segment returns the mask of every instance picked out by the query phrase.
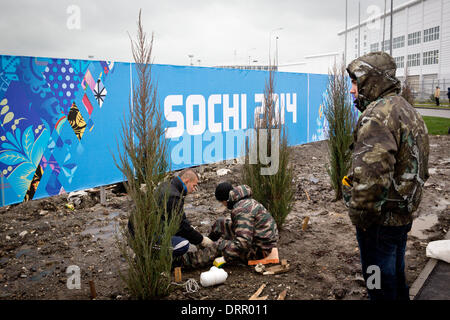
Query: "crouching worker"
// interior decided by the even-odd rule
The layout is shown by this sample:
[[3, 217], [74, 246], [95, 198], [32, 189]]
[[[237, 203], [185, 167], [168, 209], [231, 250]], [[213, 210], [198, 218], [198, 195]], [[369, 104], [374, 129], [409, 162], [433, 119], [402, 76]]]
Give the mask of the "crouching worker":
[[211, 265], [215, 258], [223, 256], [227, 264], [234, 262], [242, 262], [247, 264], [248, 260], [255, 260], [262, 259], [269, 255], [273, 248], [276, 248], [278, 240], [278, 231], [276, 223], [270, 213], [266, 210], [262, 204], [251, 198], [252, 192], [250, 188], [246, 185], [241, 185], [234, 188], [227, 181], [218, 185], [215, 192], [216, 199], [229, 209], [231, 210], [231, 219], [227, 218], [218, 218], [213, 225], [208, 238], [214, 241], [213, 245], [195, 252], [188, 252], [182, 256], [183, 266], [195, 268]]
[[[195, 191], [198, 183], [198, 176], [193, 169], [184, 169], [179, 175], [174, 177], [170, 182], [164, 182], [156, 189], [159, 205], [163, 206], [163, 201], [166, 201], [168, 215], [169, 217], [174, 214], [182, 216], [181, 222], [178, 231], [171, 239], [174, 260], [173, 265], [175, 266], [180, 264], [180, 257], [187, 252], [191, 244], [205, 247], [214, 243], [209, 238], [204, 236], [193, 228], [187, 218], [183, 208], [184, 206], [184, 199], [186, 195]], [[132, 219], [129, 219], [128, 226], [130, 236], [134, 237], [134, 227], [132, 223]]]

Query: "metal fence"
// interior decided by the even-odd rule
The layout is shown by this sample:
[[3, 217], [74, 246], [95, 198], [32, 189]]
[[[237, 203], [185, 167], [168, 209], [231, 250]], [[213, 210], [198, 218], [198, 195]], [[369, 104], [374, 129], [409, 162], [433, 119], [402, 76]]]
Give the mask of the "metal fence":
[[[414, 79], [409, 79], [408, 83], [413, 93], [415, 100], [427, 102], [432, 101], [434, 102], [434, 93], [437, 86], [441, 87], [440, 88], [440, 101], [446, 104], [449, 100], [447, 95], [448, 89], [450, 86], [450, 79], [425, 79], [421, 81]], [[402, 87], [405, 81], [402, 79]]]

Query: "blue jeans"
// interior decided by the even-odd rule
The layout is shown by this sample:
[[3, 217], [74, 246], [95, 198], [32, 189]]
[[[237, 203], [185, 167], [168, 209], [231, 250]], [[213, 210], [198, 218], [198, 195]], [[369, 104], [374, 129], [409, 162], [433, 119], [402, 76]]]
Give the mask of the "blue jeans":
[[173, 236], [171, 239], [172, 246], [173, 250], [173, 257], [177, 257], [181, 256], [187, 252], [189, 248], [190, 244], [189, 241], [181, 237], [177, 236]]
[[[405, 270], [405, 262], [404, 262], [407, 238], [407, 234], [411, 229], [412, 223], [404, 226], [391, 226], [373, 225], [366, 230], [356, 228], [356, 234], [359, 246], [362, 269], [365, 282], [370, 300], [409, 300], [409, 288], [406, 283]], [[368, 274], [367, 269], [371, 266], [378, 266], [380, 271], [381, 281], [380, 289], [367, 287], [369, 277], [373, 280], [374, 272], [371, 267]]]
[[[188, 251], [189, 247], [189, 241], [181, 237], [177, 236], [172, 236], [171, 241], [173, 252], [173, 257], [179, 257], [181, 256]], [[129, 220], [128, 225], [128, 231], [129, 229], [130, 236], [134, 238], [134, 227], [131, 221], [132, 220]]]

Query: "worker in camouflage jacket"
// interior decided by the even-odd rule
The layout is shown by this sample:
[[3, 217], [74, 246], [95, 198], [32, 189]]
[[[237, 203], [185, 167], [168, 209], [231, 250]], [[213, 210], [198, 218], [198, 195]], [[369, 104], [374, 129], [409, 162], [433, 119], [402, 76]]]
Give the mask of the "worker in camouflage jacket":
[[249, 186], [245, 185], [241, 185], [234, 188], [227, 181], [216, 186], [215, 198], [232, 211], [230, 220], [222, 217], [217, 219], [213, 225], [210, 233], [208, 236], [211, 240], [215, 241], [213, 246], [186, 253], [183, 257], [183, 263], [185, 267], [201, 267], [212, 263], [215, 258], [222, 256], [227, 263], [240, 261], [246, 264], [248, 260], [261, 259], [269, 255], [272, 249], [277, 246], [278, 236], [278, 231], [276, 223], [270, 213], [266, 210], [262, 204], [251, 198], [252, 192]]
[[[352, 164], [347, 180], [344, 184], [344, 199], [349, 211], [350, 219], [356, 227], [357, 238], [360, 250], [363, 273], [368, 288], [369, 298], [374, 300], [385, 299], [409, 299], [409, 290], [405, 282], [404, 261], [407, 234], [411, 228], [414, 213], [417, 209], [421, 200], [423, 186], [428, 177], [428, 167], [429, 145], [427, 129], [421, 116], [399, 93], [401, 88], [399, 80], [395, 77], [396, 67], [394, 59], [385, 52], [373, 52], [356, 59], [348, 65], [347, 70], [352, 80], [352, 88], [350, 92], [354, 96], [356, 107], [362, 112], [354, 131], [354, 140], [350, 148], [352, 153]], [[378, 266], [381, 274], [379, 283], [367, 271], [370, 266]], [[368, 280], [375, 282], [369, 285]]]

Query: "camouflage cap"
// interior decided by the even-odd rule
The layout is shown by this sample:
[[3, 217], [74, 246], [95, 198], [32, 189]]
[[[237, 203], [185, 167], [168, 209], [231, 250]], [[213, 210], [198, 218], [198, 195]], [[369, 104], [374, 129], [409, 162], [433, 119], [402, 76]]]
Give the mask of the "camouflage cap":
[[400, 81], [395, 77], [396, 69], [396, 64], [394, 59], [388, 54], [384, 52], [371, 52], [352, 61], [347, 67], [347, 71], [352, 79], [357, 81], [358, 89], [358, 97], [356, 104], [359, 110], [364, 111], [368, 104], [389, 93], [399, 93], [401, 89]]

